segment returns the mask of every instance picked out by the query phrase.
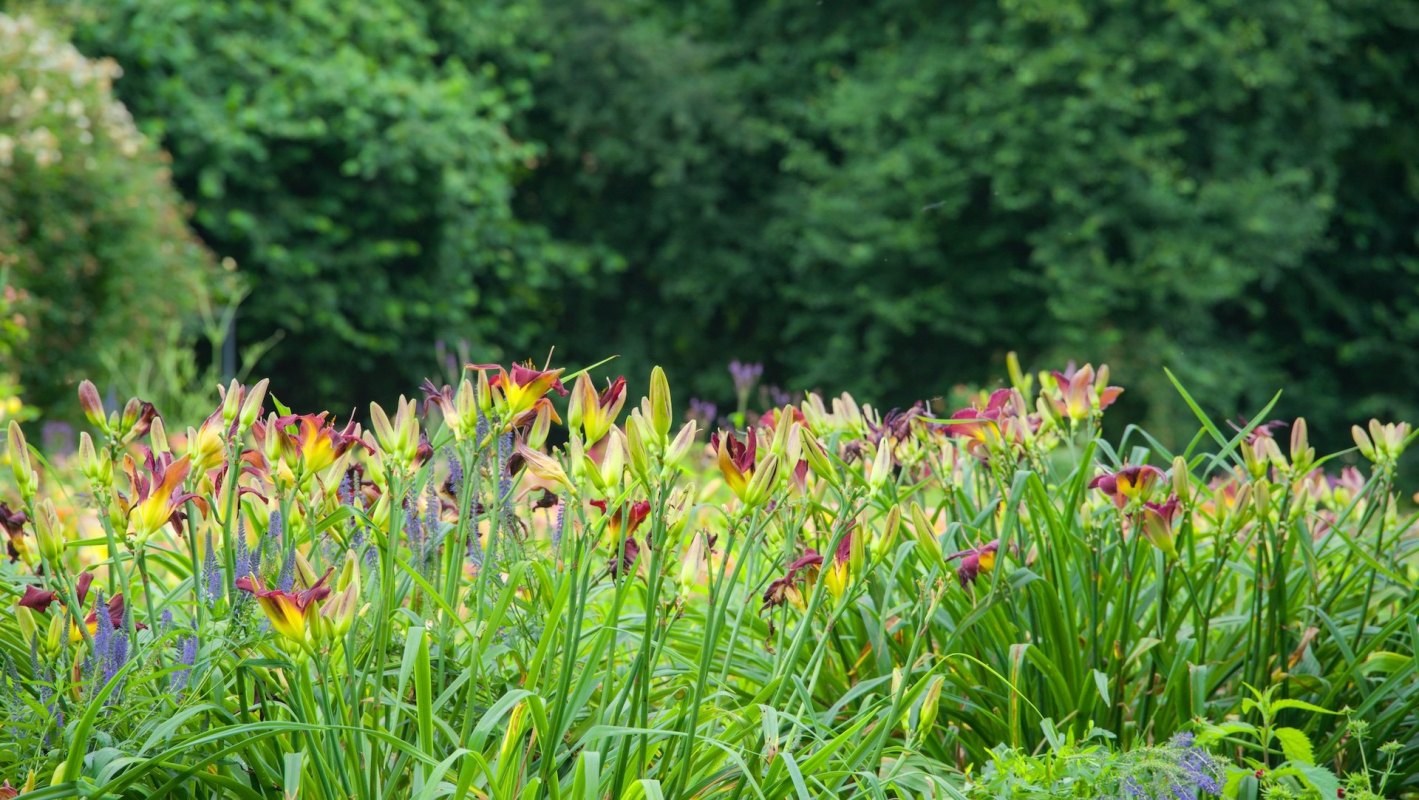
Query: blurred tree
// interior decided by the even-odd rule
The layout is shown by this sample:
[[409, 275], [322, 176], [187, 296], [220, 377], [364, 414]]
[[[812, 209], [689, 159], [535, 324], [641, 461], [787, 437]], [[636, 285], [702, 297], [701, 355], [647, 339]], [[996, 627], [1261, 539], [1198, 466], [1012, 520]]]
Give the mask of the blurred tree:
[[239, 321], [239, 335], [248, 340], [283, 333], [261, 370], [274, 375], [273, 391], [289, 402], [323, 407], [407, 391], [432, 368], [435, 339], [456, 333], [471, 340], [480, 359], [521, 356], [542, 347], [562, 289], [589, 277], [598, 262], [583, 250], [558, 244], [542, 227], [514, 219], [509, 205], [515, 177], [535, 160], [536, 148], [509, 135], [507, 123], [526, 93], [482, 53], [508, 47], [507, 26], [518, 22], [516, 8], [448, 2], [312, 0], [295, 4], [246, 0], [133, 0], [95, 5], [77, 27], [85, 45], [130, 67], [121, 89], [130, 106], [173, 152], [175, 179], [195, 202], [197, 230], [219, 254], [233, 257], [256, 283]]
[[729, 357], [766, 361], [766, 379], [790, 388], [844, 388], [891, 405], [997, 375], [1008, 348], [1043, 367], [1068, 359], [1109, 361], [1129, 391], [1121, 415], [1181, 431], [1192, 425], [1160, 367], [1168, 364], [1217, 411], [1233, 414], [1258, 408], [1278, 386], [1296, 387], [1283, 411], [1311, 413], [1322, 430], [1370, 413], [1419, 415], [1419, 242], [1419, 182], [1411, 159], [1419, 126], [1419, 3], [1363, 0], [984, 0], [946, 4], [904, 0], [865, 4], [719, 0], [690, 4], [643, 0], [307, 2], [95, 0], [83, 41], [128, 66], [120, 91], [173, 149], [179, 183], [195, 202], [202, 234], [259, 278], [243, 335], [290, 332], [273, 365], [291, 394], [326, 399], [387, 395], [430, 369], [434, 338], [468, 338], [478, 358], [537, 355], [558, 343], [563, 364], [622, 354], [618, 369], [637, 376], [659, 361], [695, 393], [727, 398]]
[[154, 357], [155, 349], [174, 339], [191, 342], [188, 326], [210, 298], [218, 271], [210, 254], [191, 236], [183, 216], [180, 196], [172, 189], [165, 157], [139, 133], [124, 106], [112, 97], [111, 84], [119, 69], [113, 62], [88, 60], [40, 17], [0, 14], [0, 272], [8, 310], [0, 324], [0, 377], [24, 382], [27, 402], [51, 412], [75, 405], [74, 385], [85, 376], [106, 384], [114, 373], [135, 369]]
[[696, 389], [727, 394], [728, 376], [709, 367], [733, 355], [768, 361], [767, 375], [791, 386], [844, 387], [891, 404], [946, 390], [950, 382], [998, 376], [1004, 350], [1017, 347], [1042, 367], [1071, 358], [1109, 361], [1130, 389], [1124, 413], [1179, 432], [1194, 425], [1160, 368], [1168, 364], [1215, 410], [1231, 414], [1259, 408], [1278, 387], [1295, 384], [1302, 398], [1281, 408], [1322, 417], [1342, 436], [1361, 396], [1370, 396], [1363, 413], [1414, 413], [1419, 370], [1398, 368], [1416, 355], [1391, 348], [1416, 336], [1416, 180], [1410, 158], [1416, 130], [1415, 4], [1327, 0], [1262, 2], [1125, 0], [838, 4], [708, 2], [690, 5], [592, 0], [559, 4], [544, 49], [557, 56], [539, 76], [525, 138], [548, 142], [548, 158], [518, 195], [525, 218], [549, 220], [561, 236], [602, 245], [624, 255], [631, 269], [600, 288], [626, 314], [572, 342], [625, 342], [649, 359], [696, 366]]

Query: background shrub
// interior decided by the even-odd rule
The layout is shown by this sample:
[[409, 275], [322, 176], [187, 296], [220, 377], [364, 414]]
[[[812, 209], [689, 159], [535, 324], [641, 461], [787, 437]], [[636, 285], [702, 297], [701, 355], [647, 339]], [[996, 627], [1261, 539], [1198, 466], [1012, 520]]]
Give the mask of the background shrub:
[[139, 366], [172, 337], [172, 329], [212, 301], [210, 286], [217, 271], [212, 258], [188, 232], [178, 196], [170, 187], [166, 159], [138, 131], [124, 106], [112, 97], [111, 87], [120, 70], [113, 61], [86, 59], [57, 32], [35, 17], [0, 15], [0, 269], [7, 270], [16, 331], [23, 322], [24, 337], [4, 335], [7, 359], [29, 390], [29, 400], [42, 407], [73, 403], [73, 385], [81, 377], [103, 378], [115, 366], [121, 371]]
[[515, 177], [535, 161], [536, 148], [509, 133], [509, 118], [527, 102], [526, 87], [507, 79], [481, 54], [498, 46], [521, 19], [518, 8], [399, 0], [370, 3], [323, 0], [301, 3], [166, 1], [94, 5], [98, 11], [79, 27], [85, 45], [135, 67], [122, 84], [126, 100], [172, 150], [177, 184], [196, 202], [196, 229], [217, 252], [234, 257], [255, 283], [238, 331], [246, 341], [284, 333], [263, 367], [276, 374], [279, 396], [328, 403], [341, 394], [388, 396], [428, 370], [438, 337], [462, 335], [490, 357], [511, 350], [516, 356], [551, 343], [561, 289], [584, 278], [596, 263], [582, 249], [559, 244], [540, 226], [516, 219], [509, 206]]
[[119, 92], [174, 154], [177, 183], [197, 207], [201, 235], [252, 274], [256, 289], [240, 330], [245, 341], [286, 331], [267, 365], [279, 391], [314, 405], [386, 394], [430, 371], [436, 338], [467, 339], [478, 357], [538, 357], [557, 342], [569, 364], [619, 352], [628, 374], [666, 363], [698, 394], [728, 398], [727, 358], [765, 361], [766, 381], [794, 388], [832, 386], [894, 405], [997, 373], [1005, 350], [1017, 348], [1029, 363], [1106, 358], [1132, 387], [1119, 418], [1144, 419], [1164, 437], [1191, 424], [1157, 365], [1166, 363], [1226, 415], [1257, 407], [1283, 382], [1303, 395], [1319, 436], [1369, 415], [1413, 416], [1419, 380], [1419, 187], [1409, 157], [1419, 136], [1419, 11], [1380, 0], [1029, 2], [839, 4], [502, 0], [496, 3], [322, 0], [305, 3], [87, 0], [78, 30], [83, 47], [126, 65]]

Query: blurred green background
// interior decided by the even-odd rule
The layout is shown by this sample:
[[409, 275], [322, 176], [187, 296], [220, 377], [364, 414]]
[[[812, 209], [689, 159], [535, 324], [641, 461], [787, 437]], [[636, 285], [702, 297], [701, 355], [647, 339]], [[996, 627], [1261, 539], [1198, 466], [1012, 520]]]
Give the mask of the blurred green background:
[[[1103, 360], [1128, 390], [1117, 414], [1168, 434], [1196, 428], [1161, 370], [1168, 365], [1219, 414], [1250, 413], [1284, 386], [1283, 413], [1308, 415], [1319, 439], [1342, 444], [1350, 423], [1371, 417], [1419, 417], [1419, 4], [1405, 0], [1011, 0], [943, 2], [551, 0], [73, 0], [6, 4], [0, 72], [0, 255], [10, 283], [0, 350], [31, 406], [62, 416], [80, 375], [110, 387], [178, 398], [220, 364], [225, 310], [234, 300], [237, 356], [291, 405], [337, 410], [410, 391], [462, 343], [477, 362], [529, 358], [576, 366], [619, 353], [614, 370], [638, 377], [660, 362], [680, 390], [724, 403], [732, 396], [727, 360], [763, 361], [766, 381], [788, 389], [848, 390], [885, 407], [1001, 377], [1008, 349], [1036, 368]], [[98, 72], [111, 63], [123, 76], [78, 83], [33, 44], [41, 34], [56, 53], [71, 41]], [[103, 127], [126, 108], [143, 137]], [[43, 127], [62, 157], [45, 159]]]

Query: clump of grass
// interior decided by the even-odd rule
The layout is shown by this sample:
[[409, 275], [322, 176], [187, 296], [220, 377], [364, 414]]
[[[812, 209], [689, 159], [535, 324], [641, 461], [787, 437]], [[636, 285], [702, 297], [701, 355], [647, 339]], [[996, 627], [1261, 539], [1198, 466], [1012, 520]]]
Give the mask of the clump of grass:
[[[79, 394], [93, 427], [69, 462], [45, 463], [12, 425], [8, 452], [16, 487], [3, 516], [13, 553], [0, 629], [8, 719], [0, 769], [35, 796], [310, 797], [963, 797], [983, 767], [1104, 731], [1142, 777], [1200, 767], [1177, 737], [1205, 720], [1303, 732], [1312, 766], [1344, 767], [1355, 750], [1333, 717], [1275, 703], [1262, 716], [1247, 686], [1320, 709], [1353, 708], [1375, 740], [1409, 743], [1387, 754], [1396, 776], [1415, 772], [1413, 521], [1395, 500], [1395, 462], [1412, 438], [1406, 427], [1375, 424], [1355, 436], [1368, 471], [1342, 470], [1310, 448], [1304, 421], [1218, 426], [1199, 412], [1200, 433], [1178, 453], [1133, 428], [1114, 444], [1098, 436], [1100, 416], [1120, 391], [1091, 368], [1028, 377], [949, 415], [925, 405], [883, 413], [843, 395], [734, 415], [741, 430], [702, 431], [703, 407], [682, 424], [660, 369], [630, 413], [624, 380], [598, 391], [585, 373], [473, 364], [458, 386], [425, 385], [426, 402], [370, 407], [370, 428], [285, 409], [258, 386], [231, 385], [203, 424], [178, 433], [140, 401], [108, 410], [87, 385]], [[1263, 746], [1259, 764], [1281, 758]]]

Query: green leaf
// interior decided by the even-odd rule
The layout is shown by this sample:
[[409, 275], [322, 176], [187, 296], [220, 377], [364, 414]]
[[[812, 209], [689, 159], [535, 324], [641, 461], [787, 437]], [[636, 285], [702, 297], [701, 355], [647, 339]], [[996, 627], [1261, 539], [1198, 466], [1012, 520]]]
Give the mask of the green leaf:
[[1289, 727], [1278, 727], [1272, 731], [1273, 736], [1280, 742], [1283, 753], [1288, 761], [1296, 764], [1307, 765], [1313, 765], [1315, 760], [1312, 744], [1306, 734], [1298, 729]]

